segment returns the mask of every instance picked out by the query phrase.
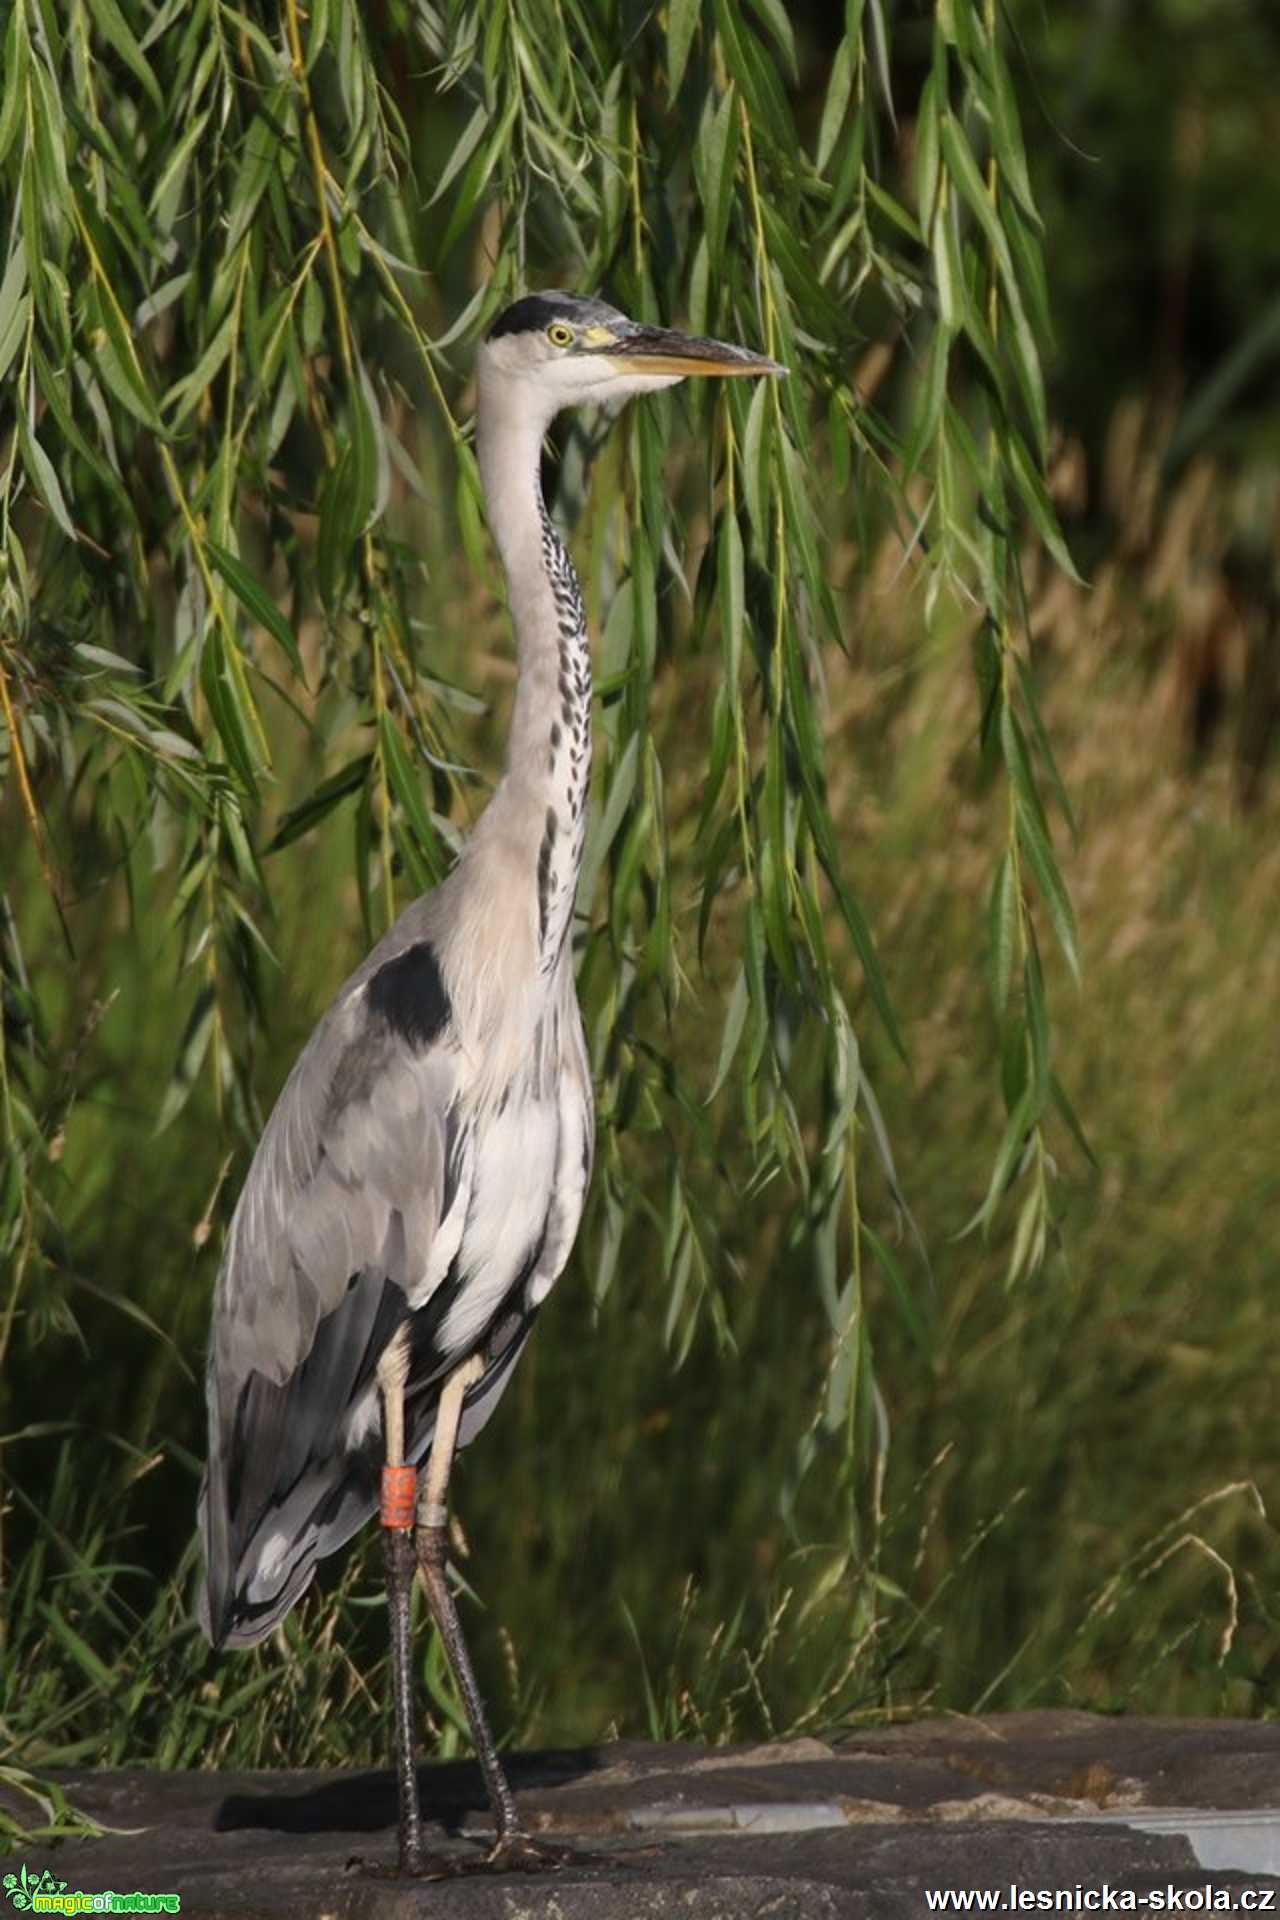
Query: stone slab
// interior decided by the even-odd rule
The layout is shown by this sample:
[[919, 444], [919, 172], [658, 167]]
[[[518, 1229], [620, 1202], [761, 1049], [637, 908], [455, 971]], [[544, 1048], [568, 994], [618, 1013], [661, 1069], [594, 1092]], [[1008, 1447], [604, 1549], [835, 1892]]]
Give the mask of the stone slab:
[[183, 1913], [240, 1920], [289, 1914], [299, 1920], [406, 1920], [443, 1915], [463, 1920], [654, 1920], [678, 1914], [713, 1920], [921, 1916], [928, 1891], [994, 1889], [1010, 1912], [1009, 1887], [1048, 1892], [1076, 1887], [1209, 1893], [1234, 1905], [1241, 1887], [1270, 1887], [1280, 1913], [1280, 1881], [1200, 1865], [1174, 1811], [1188, 1805], [1238, 1814], [1280, 1805], [1280, 1727], [1249, 1722], [1152, 1720], [1054, 1713], [937, 1720], [819, 1740], [714, 1750], [635, 1743], [510, 1758], [510, 1772], [527, 1829], [576, 1856], [552, 1873], [498, 1876], [481, 1870], [490, 1822], [477, 1769], [464, 1763], [421, 1768], [424, 1817], [440, 1877], [402, 1883], [393, 1876], [395, 1793], [389, 1772], [213, 1774], [81, 1771], [58, 1776], [70, 1800], [113, 1832], [23, 1854], [28, 1873], [47, 1868], [71, 1890], [175, 1892]]

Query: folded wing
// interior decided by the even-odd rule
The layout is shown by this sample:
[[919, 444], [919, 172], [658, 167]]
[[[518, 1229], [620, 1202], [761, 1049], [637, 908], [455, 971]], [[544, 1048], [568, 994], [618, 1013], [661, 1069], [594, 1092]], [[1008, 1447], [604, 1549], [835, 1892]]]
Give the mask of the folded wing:
[[[443, 1276], [466, 1208], [464, 1142], [458, 1120], [457, 1067], [449, 1005], [429, 938], [421, 937], [387, 956], [385, 942], [351, 980], [308, 1041], [265, 1128], [231, 1226], [217, 1289], [207, 1377], [211, 1445], [200, 1513], [208, 1576], [200, 1616], [214, 1644], [252, 1644], [271, 1630], [309, 1585], [317, 1561], [343, 1544], [374, 1511], [383, 1449], [375, 1368], [388, 1343]], [[417, 1421], [428, 1433], [434, 1400]]]

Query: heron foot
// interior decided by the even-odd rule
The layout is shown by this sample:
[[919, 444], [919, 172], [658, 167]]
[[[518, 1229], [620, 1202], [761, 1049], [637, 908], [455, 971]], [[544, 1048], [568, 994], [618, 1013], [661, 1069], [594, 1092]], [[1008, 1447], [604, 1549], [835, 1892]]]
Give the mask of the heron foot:
[[420, 1849], [415, 1853], [400, 1853], [395, 1865], [385, 1861], [371, 1861], [363, 1855], [353, 1855], [346, 1862], [347, 1871], [361, 1873], [378, 1880], [391, 1882], [407, 1879], [441, 1880], [456, 1876], [461, 1870], [458, 1862], [452, 1857]]
[[554, 1871], [569, 1865], [592, 1863], [592, 1857], [565, 1847], [554, 1847], [535, 1841], [518, 1829], [503, 1835], [484, 1856], [434, 1853], [424, 1848], [408, 1852], [401, 1850], [397, 1864], [371, 1862], [359, 1854], [347, 1860], [347, 1870], [361, 1872], [380, 1880], [394, 1881], [408, 1879], [446, 1881], [482, 1873], [526, 1873]]
[[542, 1872], [558, 1870], [568, 1865], [581, 1863], [585, 1857], [568, 1848], [535, 1841], [519, 1828], [501, 1834], [484, 1860], [485, 1870], [493, 1872]]

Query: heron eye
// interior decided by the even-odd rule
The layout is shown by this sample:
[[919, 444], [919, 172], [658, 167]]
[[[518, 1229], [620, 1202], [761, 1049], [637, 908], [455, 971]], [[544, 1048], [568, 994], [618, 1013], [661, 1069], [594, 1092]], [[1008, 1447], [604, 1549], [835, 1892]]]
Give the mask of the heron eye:
[[572, 344], [574, 337], [573, 329], [566, 323], [561, 321], [554, 321], [547, 327], [547, 336], [553, 345], [563, 348]]

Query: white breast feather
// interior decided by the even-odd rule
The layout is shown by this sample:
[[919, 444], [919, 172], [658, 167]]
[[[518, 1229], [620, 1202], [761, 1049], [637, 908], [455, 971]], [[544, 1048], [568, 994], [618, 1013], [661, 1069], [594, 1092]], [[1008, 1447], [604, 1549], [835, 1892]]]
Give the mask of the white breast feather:
[[442, 1343], [447, 1349], [464, 1349], [482, 1332], [541, 1233], [554, 1176], [558, 1129], [554, 1108], [544, 1101], [536, 1103], [513, 1098], [505, 1109], [491, 1111], [476, 1150], [472, 1204], [465, 1237], [463, 1286], [441, 1327]]

